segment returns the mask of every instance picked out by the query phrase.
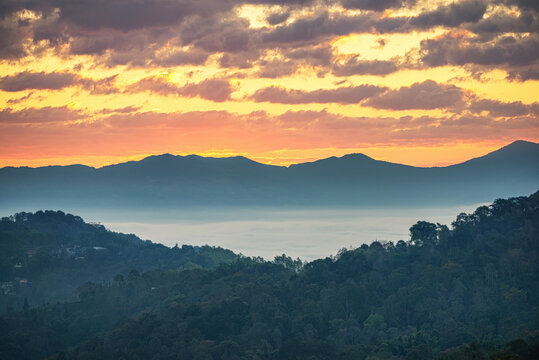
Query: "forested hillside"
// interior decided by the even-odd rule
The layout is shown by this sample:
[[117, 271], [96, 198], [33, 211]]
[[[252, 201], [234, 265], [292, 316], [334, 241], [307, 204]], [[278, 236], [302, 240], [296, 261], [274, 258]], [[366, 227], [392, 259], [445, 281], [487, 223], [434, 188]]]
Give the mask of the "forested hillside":
[[163, 245], [141, 240], [134, 235], [128, 235], [109, 231], [101, 225], [85, 223], [82, 218], [58, 211], [39, 211], [35, 213], [20, 213], [0, 219], [0, 282], [2, 286], [0, 293], [0, 312], [21, 309], [25, 302], [30, 306], [69, 300], [75, 296], [77, 287], [87, 281], [100, 282], [111, 282], [117, 274], [119, 278], [126, 277], [131, 273], [142, 272], [154, 269], [170, 269], [215, 268], [219, 263], [232, 261], [237, 257], [231, 251], [207, 246], [195, 247], [185, 245], [171, 249]]
[[496, 201], [489, 206], [479, 207], [473, 214], [459, 214], [451, 227], [420, 221], [411, 227], [409, 240], [396, 243], [374, 243], [351, 250], [342, 250], [337, 255], [305, 264], [282, 255], [270, 263], [259, 258], [241, 258], [212, 270], [197, 269], [184, 271], [155, 270], [118, 279], [110, 283], [87, 283], [79, 288], [78, 301], [9, 313], [0, 319], [0, 358], [9, 359], [258, 359], [539, 359], [539, 279], [537, 271], [539, 240], [539, 192], [529, 196]]

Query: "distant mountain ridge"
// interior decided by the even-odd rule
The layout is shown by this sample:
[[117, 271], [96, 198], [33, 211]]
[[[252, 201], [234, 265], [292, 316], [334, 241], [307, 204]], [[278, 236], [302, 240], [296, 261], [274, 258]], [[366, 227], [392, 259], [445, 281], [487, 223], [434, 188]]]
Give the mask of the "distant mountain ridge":
[[22, 168], [7, 167], [0, 170], [0, 202], [6, 206], [26, 206], [43, 207], [60, 206], [169, 207], [234, 205], [241, 206], [384, 206], [447, 205], [484, 202], [494, 198], [523, 195], [537, 191], [539, 183], [539, 144], [525, 141], [517, 141], [484, 156], [446, 167], [417, 167], [376, 160], [362, 154], [352, 154], [293, 165], [286, 167], [262, 164], [241, 156], [225, 158], [202, 157], [197, 155], [179, 156], [168, 154], [150, 156], [139, 161], [133, 161], [97, 168], [81, 165]]

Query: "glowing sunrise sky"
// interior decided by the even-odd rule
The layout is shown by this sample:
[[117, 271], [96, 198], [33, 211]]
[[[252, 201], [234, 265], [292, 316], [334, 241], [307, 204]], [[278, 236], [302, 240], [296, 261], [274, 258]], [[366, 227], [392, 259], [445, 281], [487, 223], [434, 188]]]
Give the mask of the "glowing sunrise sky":
[[162, 153], [221, 156], [242, 155], [264, 163], [289, 164], [360, 151], [377, 159], [422, 166], [445, 165], [480, 156], [518, 139], [539, 141], [539, 1], [529, 0], [454, 1], [374, 0], [3, 0], [0, 6], [0, 167], [79, 163], [100, 166]]

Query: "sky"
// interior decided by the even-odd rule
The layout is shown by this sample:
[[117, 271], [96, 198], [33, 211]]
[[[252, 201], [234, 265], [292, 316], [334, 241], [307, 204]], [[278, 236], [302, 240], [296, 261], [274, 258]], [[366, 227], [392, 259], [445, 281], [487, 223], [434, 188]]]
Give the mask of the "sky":
[[242, 155], [263, 163], [283, 165], [360, 152], [378, 159], [419, 166], [447, 165], [485, 154], [518, 139], [539, 141], [539, 0], [474, 0], [452, 1], [386, 0], [2, 0], [0, 8], [0, 166], [37, 166], [80, 163], [96, 167], [163, 153], [217, 156]]

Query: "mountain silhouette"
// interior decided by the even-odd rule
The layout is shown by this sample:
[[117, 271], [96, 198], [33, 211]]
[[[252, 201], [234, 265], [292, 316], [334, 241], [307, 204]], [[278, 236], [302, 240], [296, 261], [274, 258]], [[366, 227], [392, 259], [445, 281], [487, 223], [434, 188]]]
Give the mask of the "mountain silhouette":
[[5, 208], [66, 206], [75, 207], [166, 207], [247, 205], [256, 206], [405, 206], [472, 204], [488, 201], [495, 198], [523, 195], [536, 191], [539, 184], [539, 144], [525, 141], [517, 141], [486, 155], [459, 164], [443, 167], [416, 167], [376, 160], [362, 154], [352, 154], [293, 165], [287, 167], [262, 164], [241, 156], [224, 158], [201, 157], [196, 155], [178, 156], [167, 154], [151, 156], [139, 161], [133, 161], [97, 168], [80, 165], [62, 166], [6, 168], [0, 169], [0, 202]]

